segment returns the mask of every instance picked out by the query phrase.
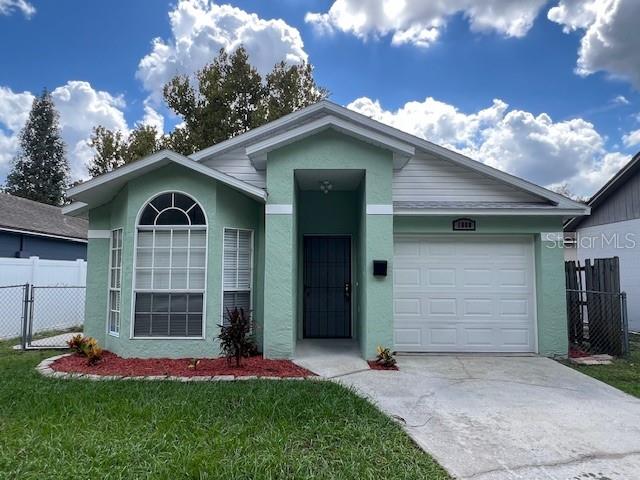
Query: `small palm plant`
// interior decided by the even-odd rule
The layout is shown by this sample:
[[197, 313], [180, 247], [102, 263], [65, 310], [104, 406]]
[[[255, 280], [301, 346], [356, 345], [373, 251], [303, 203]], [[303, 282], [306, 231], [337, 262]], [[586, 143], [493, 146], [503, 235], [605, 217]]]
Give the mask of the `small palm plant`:
[[241, 366], [242, 357], [248, 357], [255, 353], [257, 349], [252, 333], [252, 322], [249, 314], [245, 313], [244, 309], [235, 307], [233, 310], [227, 308], [225, 315], [226, 322], [219, 326], [221, 330], [218, 336], [222, 353], [227, 359], [230, 364], [234, 358], [237, 367]]

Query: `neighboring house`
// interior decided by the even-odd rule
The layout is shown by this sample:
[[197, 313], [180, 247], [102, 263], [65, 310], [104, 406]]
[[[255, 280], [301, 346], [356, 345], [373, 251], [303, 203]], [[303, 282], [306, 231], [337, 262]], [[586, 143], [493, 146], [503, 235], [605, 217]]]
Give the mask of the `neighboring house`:
[[60, 260], [73, 260], [82, 259], [86, 261], [88, 220], [81, 218], [74, 218], [63, 215], [60, 208], [0, 192], [0, 257], [9, 258], [27, 258], [36, 256], [41, 259]]
[[326, 100], [187, 157], [165, 150], [69, 189], [73, 203], [64, 210], [69, 215], [89, 214], [88, 284], [85, 329], [108, 349], [123, 356], [194, 357], [218, 355], [215, 339], [226, 307], [240, 306], [252, 311], [261, 348], [271, 358], [293, 357], [297, 342], [309, 338], [351, 338], [358, 342], [364, 358], [374, 357], [377, 344], [411, 352], [538, 352], [544, 355], [567, 355], [563, 251], [558, 237], [565, 219], [590, 212], [588, 207], [449, 150], [377, 122]]
[[574, 255], [566, 259], [577, 259], [583, 263], [587, 259], [619, 257], [621, 290], [627, 292], [627, 301], [629, 329], [640, 332], [640, 152], [596, 193], [587, 203], [592, 212], [590, 217], [575, 217], [565, 225], [566, 236], [575, 235], [575, 241], [569, 250]]

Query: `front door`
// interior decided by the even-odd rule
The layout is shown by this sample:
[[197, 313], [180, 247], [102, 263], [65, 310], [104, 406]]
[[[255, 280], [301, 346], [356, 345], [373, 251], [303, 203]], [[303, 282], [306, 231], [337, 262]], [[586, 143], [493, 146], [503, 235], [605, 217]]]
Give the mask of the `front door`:
[[331, 236], [304, 236], [303, 279], [304, 290], [303, 297], [303, 333], [305, 338], [351, 338], [351, 298], [352, 294], [351, 277], [351, 246], [349, 237]]

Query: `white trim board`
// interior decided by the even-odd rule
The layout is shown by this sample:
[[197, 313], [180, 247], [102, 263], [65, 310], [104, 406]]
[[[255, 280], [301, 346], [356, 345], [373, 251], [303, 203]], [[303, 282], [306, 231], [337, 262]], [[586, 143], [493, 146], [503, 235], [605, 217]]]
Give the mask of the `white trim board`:
[[268, 215], [293, 215], [293, 204], [267, 204], [265, 207], [265, 213]]
[[67, 195], [75, 201], [62, 212], [66, 214], [77, 214], [89, 208], [93, 208], [111, 200], [121, 186], [130, 180], [171, 163], [175, 163], [191, 170], [207, 176], [241, 192], [265, 204], [267, 197], [266, 191], [226, 174], [199, 163], [189, 158], [169, 150], [163, 150], [132, 163], [119, 168], [113, 171], [94, 178], [67, 190]]
[[91, 239], [110, 239], [111, 237], [111, 230], [88, 230], [88, 238]]
[[393, 215], [394, 211], [393, 210], [393, 205], [389, 204], [366, 204], [366, 215]]
[[329, 101], [324, 100], [315, 104], [292, 113], [272, 122], [193, 154], [189, 158], [199, 162], [211, 157], [236, 148], [258, 144], [267, 138], [270, 133], [274, 136], [278, 135], [277, 131], [293, 130], [298, 126], [317, 120], [322, 116], [332, 116], [370, 130], [369, 135], [381, 134], [419, 149], [499, 180], [505, 183], [549, 201], [561, 208], [568, 209], [575, 209], [585, 214], [589, 213], [589, 209], [582, 204], [532, 183], [501, 171], [469, 158], [463, 155], [420, 138], [374, 120], [366, 116]]

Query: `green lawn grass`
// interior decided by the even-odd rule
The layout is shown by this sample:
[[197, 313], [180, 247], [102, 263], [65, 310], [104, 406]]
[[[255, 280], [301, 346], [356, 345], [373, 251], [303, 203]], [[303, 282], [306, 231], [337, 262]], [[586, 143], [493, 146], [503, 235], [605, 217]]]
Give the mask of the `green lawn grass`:
[[630, 354], [627, 358], [614, 360], [611, 365], [588, 366], [580, 366], [571, 364], [571, 366], [582, 373], [586, 374], [615, 387], [625, 392], [640, 398], [640, 335], [630, 335]]
[[448, 475], [434, 460], [417, 448], [400, 428], [365, 400], [334, 383], [307, 381], [253, 381], [206, 383], [64, 380], [43, 378], [33, 369], [39, 361], [55, 352], [11, 352], [8, 342], [0, 342], [0, 478], [39, 479], [86, 478], [97, 479], [295, 479], [448, 479]]

